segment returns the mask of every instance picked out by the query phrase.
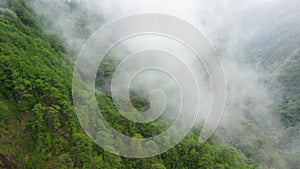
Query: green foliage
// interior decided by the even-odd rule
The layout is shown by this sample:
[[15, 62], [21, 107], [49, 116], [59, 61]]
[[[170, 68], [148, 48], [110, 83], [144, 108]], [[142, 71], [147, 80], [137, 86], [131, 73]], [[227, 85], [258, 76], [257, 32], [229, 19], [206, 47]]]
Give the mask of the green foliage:
[[0, 119], [1, 119], [0, 123], [0, 127], [3, 128], [4, 128], [8, 121], [10, 121], [14, 116], [13, 112], [10, 110], [6, 103], [0, 100]]
[[[247, 160], [242, 153], [232, 147], [220, 148], [209, 143], [199, 144], [196, 132], [192, 132], [184, 141], [166, 153], [152, 158], [140, 159], [121, 158], [106, 151], [94, 144], [88, 136], [82, 131], [71, 102], [71, 82], [73, 65], [62, 44], [56, 37], [47, 35], [39, 28], [39, 24], [28, 7], [28, 1], [20, 0], [1, 0], [0, 17], [0, 117], [1, 134], [0, 141], [0, 168], [7, 168], [105, 168], [142, 168], [164, 169], [170, 168], [250, 168]], [[137, 124], [124, 119], [117, 111], [109, 95], [99, 95], [98, 99], [99, 105], [106, 120], [118, 131], [130, 136], [141, 138], [156, 135], [162, 131], [164, 124], [160, 122], [145, 124]], [[107, 61], [104, 66], [98, 73], [98, 83], [101, 87], [114, 70], [112, 61]], [[147, 108], [148, 103], [135, 95], [132, 99], [133, 104], [143, 109]], [[102, 137], [109, 137], [100, 131], [96, 134]], [[114, 142], [112, 138], [108, 141]], [[139, 145], [137, 149], [132, 151], [138, 151]]]
[[166, 169], [166, 168], [163, 164], [157, 163], [153, 164], [152, 164], [151, 168], [154, 169]]
[[[300, 85], [300, 75], [299, 77], [300, 71], [300, 59], [295, 59], [282, 71], [278, 78], [278, 81], [282, 84], [284, 93], [284, 98], [281, 105], [280, 106], [277, 110], [282, 116], [282, 120], [288, 125], [286, 126], [294, 126], [298, 124], [299, 124], [300, 120]], [[296, 53], [295, 53], [297, 57], [295, 58], [300, 58], [300, 52]]]

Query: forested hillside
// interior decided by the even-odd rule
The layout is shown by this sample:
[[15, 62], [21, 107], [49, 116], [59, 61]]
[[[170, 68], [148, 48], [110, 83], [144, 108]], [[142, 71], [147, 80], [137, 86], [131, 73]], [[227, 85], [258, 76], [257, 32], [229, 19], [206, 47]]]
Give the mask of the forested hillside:
[[[72, 105], [71, 92], [71, 83], [73, 67], [73, 60], [60, 38], [44, 33], [41, 27], [40, 20], [36, 18], [31, 10], [29, 1], [23, 0], [0, 0], [0, 7], [0, 115], [0, 168], [125, 168], [147, 168], [160, 169], [167, 168], [190, 169], [205, 168], [232, 169], [253, 168], [259, 166], [250, 163], [241, 151], [229, 145], [214, 143], [213, 139], [203, 144], [199, 144], [197, 129], [193, 132], [181, 143], [174, 148], [165, 153], [155, 157], [142, 159], [133, 159], [120, 157], [105, 151], [94, 143], [83, 131], [79, 123]], [[132, 123], [129, 130], [123, 126], [111, 100], [110, 96], [99, 96], [99, 104], [108, 120], [120, 131], [138, 137], [149, 136], [149, 131], [154, 133], [161, 130], [152, 123], [145, 132]], [[142, 106], [148, 105], [138, 100], [135, 101]]]
[[[271, 97], [262, 99], [258, 101], [252, 98], [247, 98], [245, 102], [245, 109], [239, 113], [244, 113], [246, 119], [241, 128], [237, 129], [233, 128], [236, 133], [233, 138], [228, 138], [233, 145], [238, 148], [247, 156], [249, 160], [273, 168], [299, 168], [300, 164], [300, 158], [299, 135], [300, 125], [299, 121], [300, 113], [299, 105], [300, 69], [300, 49], [300, 22], [299, 1], [295, 0], [275, 0], [262, 4], [243, 12], [243, 14], [226, 27], [230, 31], [226, 32], [234, 37], [226, 37], [234, 41], [232, 45], [238, 48], [237, 60], [243, 60], [259, 74], [259, 80], [268, 91]], [[274, 102], [264, 110], [260, 110], [260, 105], [270, 101]], [[256, 95], [261, 95], [257, 88], [252, 91]], [[269, 112], [269, 116], [260, 116], [265, 112]], [[248, 82], [253, 83], [252, 78]]]
[[[269, 168], [296, 169], [300, 167], [300, 148], [299, 144], [300, 136], [300, 14], [298, 10], [299, 0], [286, 1], [282, 0], [275, 0], [244, 12], [228, 29], [235, 24], [241, 31], [235, 39], [243, 52], [245, 60], [260, 73], [260, 80], [271, 92], [274, 102], [267, 110], [259, 108], [259, 102], [250, 97], [242, 100], [242, 109], [230, 110], [235, 111], [243, 117], [240, 123], [231, 122], [231, 131], [221, 126], [213, 137], [201, 145], [198, 141], [201, 126], [196, 126], [182, 142], [170, 150], [158, 156], [141, 159], [125, 158], [107, 152], [93, 142], [83, 130], [76, 115], [72, 101], [72, 81], [74, 62], [73, 57], [78, 51], [71, 48], [51, 27], [51, 22], [46, 23], [44, 18], [34, 12], [31, 7], [33, 0], [0, 0], [0, 148], [0, 168], [86, 168], [90, 169], [99, 168], [121, 168], [128, 169], [132, 168], [175, 169], [196, 169], [201, 168], [218, 169]], [[125, 119], [117, 110], [107, 88], [107, 79], [110, 79], [116, 66], [114, 60], [106, 59], [99, 68], [96, 81], [96, 85], [101, 89], [97, 96], [98, 104], [107, 122], [118, 131], [132, 137], [145, 138], [162, 132], [168, 124], [155, 122], [147, 124], [138, 124]], [[149, 108], [148, 101], [133, 93], [131, 101], [137, 108], [143, 110]], [[76, 36], [90, 37], [89, 31], [84, 29], [88, 19], [88, 15], [85, 17], [81, 16]], [[76, 14], [78, 7], [75, 1], [64, 1], [66, 6]], [[100, 18], [94, 18], [93, 22], [101, 22]], [[266, 116], [263, 111], [270, 112], [271, 116]], [[277, 120], [283, 122], [278, 125]], [[276, 120], [269, 119], [265, 119], [270, 117]]]
[[[269, 11], [258, 8], [254, 11], [257, 17], [255, 18], [258, 22], [262, 23], [260, 28], [257, 32], [256, 37], [248, 41], [245, 46], [249, 52], [248, 57], [253, 58], [258, 68], [265, 80], [266, 85], [269, 86], [275, 97], [278, 102], [277, 106], [275, 106], [273, 112], [282, 122], [284, 126], [284, 130], [277, 144], [282, 150], [285, 149], [282, 153], [291, 168], [299, 168], [300, 164], [300, 160], [299, 156], [300, 150], [299, 144], [300, 136], [299, 132], [300, 130], [300, 64], [300, 12], [296, 8], [300, 5], [299, 1], [295, 0], [283, 1], [279, 0], [272, 3]], [[263, 12], [270, 13], [274, 10], [278, 12], [270, 14], [266, 20], [258, 19]], [[280, 92], [280, 97], [275, 94]]]
[[[273, 79], [272, 83], [278, 83], [277, 86], [280, 86], [282, 91], [283, 97], [280, 113], [283, 115], [283, 119], [287, 126], [294, 126], [300, 123], [300, 118], [299, 108], [300, 90], [300, 39], [300, 12], [296, 9], [300, 2], [295, 0], [283, 1], [278, 0], [270, 4], [271, 7], [267, 10], [262, 6], [250, 12], [255, 13], [255, 16], [247, 15], [245, 21], [254, 21], [258, 24], [255, 36], [245, 42], [245, 47], [248, 51], [248, 57], [253, 59], [254, 62], [258, 65], [257, 67], [267, 79]], [[261, 18], [265, 13], [269, 13], [268, 18]], [[246, 25], [253, 24], [253, 22], [245, 24]], [[273, 12], [275, 9], [276, 13]]]

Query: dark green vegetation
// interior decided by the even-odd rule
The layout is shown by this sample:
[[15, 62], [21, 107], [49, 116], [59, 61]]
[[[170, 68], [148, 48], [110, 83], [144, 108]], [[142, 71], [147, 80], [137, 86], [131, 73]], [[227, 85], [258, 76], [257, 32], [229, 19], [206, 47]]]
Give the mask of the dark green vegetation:
[[[28, 7], [27, 1], [11, 0], [7, 1], [0, 1], [0, 79], [1, 83], [0, 90], [0, 168], [117, 168], [153, 168], [157, 169], [170, 168], [250, 168], [246, 158], [239, 150], [227, 145], [214, 145], [210, 142], [199, 144], [197, 133], [192, 133], [179, 145], [162, 155], [145, 159], [132, 159], [116, 156], [105, 151], [93, 143], [83, 131], [78, 121], [71, 102], [71, 81], [73, 64], [62, 44], [57, 38], [47, 35], [42, 31], [37, 20]], [[148, 136], [152, 126], [145, 132], [132, 123], [130, 130], [122, 126], [122, 122], [118, 120], [118, 116], [109, 96], [99, 97], [100, 103], [107, 114], [108, 121], [112, 122], [117, 129], [129, 135]], [[136, 100], [136, 104], [147, 104]], [[152, 129], [156, 133], [159, 129]]]
[[[284, 125], [284, 130], [282, 137], [279, 141], [279, 146], [287, 151], [282, 153], [284, 158], [289, 164], [290, 168], [300, 168], [300, 155], [299, 157], [300, 149], [299, 145], [300, 135], [299, 133], [300, 129], [300, 11], [296, 9], [300, 4], [298, 0], [291, 0], [289, 1], [279, 1], [277, 7], [280, 12], [275, 15], [270, 15], [267, 22], [274, 24], [269, 25], [268, 33], [261, 31], [259, 33], [269, 38], [255, 40], [254, 39], [250, 45], [253, 50], [252, 57], [255, 52], [261, 54], [257, 57], [262, 57], [258, 63], [264, 72], [270, 72], [267, 79], [274, 79], [268, 81], [267, 84], [276, 84], [279, 86], [282, 97], [279, 101], [279, 106], [274, 109], [274, 113], [279, 116]], [[289, 4], [284, 7], [280, 8], [284, 3]], [[260, 44], [256, 42], [260, 40]]]
[[[254, 58], [262, 72], [266, 72], [270, 78], [275, 77], [276, 83], [281, 87], [283, 98], [281, 101], [281, 105], [278, 111], [282, 116], [282, 119], [287, 127], [296, 126], [300, 121], [300, 47], [300, 12], [296, 9], [299, 5], [299, 1], [295, 0], [291, 0], [287, 1], [278, 1], [276, 5], [271, 6], [267, 11], [259, 8], [254, 11], [257, 16], [250, 19], [254, 20], [255, 19], [261, 26], [256, 35], [246, 46], [250, 49], [250, 57]], [[269, 15], [263, 20], [258, 19], [262, 13], [270, 13], [275, 10], [275, 11], [279, 11], [275, 14]]]
[[[250, 61], [249, 62], [256, 65], [257, 71], [261, 73], [261, 77], [264, 82], [266, 87], [270, 89], [273, 98], [277, 103], [271, 109], [274, 117], [281, 121], [283, 126], [279, 127], [272, 123], [273, 128], [266, 126], [268, 134], [262, 134], [255, 120], [251, 119], [248, 121], [253, 122], [251, 127], [246, 127], [258, 132], [254, 135], [250, 139], [257, 138], [255, 143], [247, 146], [240, 143], [236, 145], [250, 160], [266, 164], [271, 163], [275, 164], [274, 168], [300, 168], [300, 150], [299, 143], [300, 137], [299, 133], [300, 129], [300, 12], [298, 8], [300, 4], [298, 0], [291, 0], [287, 1], [279, 0], [266, 5], [259, 6], [245, 15], [240, 22], [244, 35], [255, 29], [255, 33], [251, 36], [242, 36], [240, 40], [247, 54], [246, 58]], [[253, 155], [255, 147], [261, 147], [260, 150], [261, 156]], [[278, 147], [276, 151], [271, 148], [265, 148], [268, 147]], [[264, 154], [273, 154], [272, 158]], [[265, 146], [261, 146], [268, 140]], [[248, 113], [252, 108], [249, 107]], [[282, 157], [273, 159], [277, 156]], [[267, 124], [268, 120], [263, 123]], [[261, 149], [266, 149], [262, 152]], [[286, 167], [284, 163], [288, 164]], [[267, 135], [269, 135], [267, 140]]]
[[[143, 159], [122, 158], [105, 151], [92, 142], [82, 129], [79, 123], [72, 105], [71, 95], [73, 62], [63, 44], [58, 38], [45, 34], [40, 27], [40, 21], [34, 17], [25, 0], [0, 0], [0, 7], [0, 136], [0, 168], [87, 168], [91, 169], [98, 168], [131, 168], [152, 169], [176, 168], [181, 169], [185, 168], [192, 169], [204, 168], [215, 169], [229, 169], [258, 168], [256, 162], [260, 160], [251, 158], [250, 163], [245, 154], [249, 157], [259, 151], [259, 142], [249, 151], [243, 149], [244, 155], [240, 150], [229, 145], [219, 145], [212, 139], [205, 143], [199, 145], [198, 138], [198, 133], [196, 129], [188, 135], [186, 139], [174, 148], [159, 156]], [[290, 64], [280, 74], [279, 79], [285, 85], [284, 89], [287, 94], [278, 111], [283, 115], [281, 120], [286, 121], [287, 126], [294, 126], [300, 122], [300, 99], [299, 78], [300, 73], [299, 62], [299, 50]], [[153, 124], [141, 127], [134, 123], [124, 122], [114, 107], [111, 98], [107, 95], [98, 97], [99, 104], [105, 117], [115, 129], [129, 136], [146, 137], [158, 133], [162, 129]], [[111, 65], [108, 61], [98, 74], [99, 85], [104, 85], [105, 79], [111, 75]], [[137, 97], [133, 97], [133, 104], [141, 108], [148, 106], [148, 103]], [[291, 160], [296, 168], [295, 160]], [[267, 161], [271, 163], [275, 161]]]

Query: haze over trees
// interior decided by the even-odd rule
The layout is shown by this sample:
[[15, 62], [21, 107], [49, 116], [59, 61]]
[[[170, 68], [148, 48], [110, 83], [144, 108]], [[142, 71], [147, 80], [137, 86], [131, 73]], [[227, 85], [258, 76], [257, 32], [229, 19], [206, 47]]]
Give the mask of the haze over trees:
[[[253, 119], [251, 115], [256, 106], [251, 99], [246, 100], [244, 110], [240, 113], [245, 115], [245, 119], [236, 131], [238, 133], [248, 133], [243, 135], [220, 135], [216, 134], [205, 143], [199, 144], [198, 137], [202, 126], [195, 127], [187, 137], [179, 144], [170, 150], [158, 156], [142, 159], [125, 158], [107, 152], [94, 143], [84, 132], [77, 118], [72, 102], [72, 81], [74, 61], [72, 55], [78, 51], [72, 51], [62, 38], [44, 30], [43, 18], [37, 17], [31, 7], [30, 2], [25, 0], [0, 0], [0, 146], [0, 168], [84, 168], [89, 169], [100, 168], [143, 169], [147, 168], [160, 169], [168, 168], [189, 169], [207, 168], [212, 169], [285, 168], [297, 169], [300, 165], [300, 147], [299, 143], [300, 115], [300, 21], [299, 13], [289, 13], [285, 16], [280, 14], [290, 11], [298, 3], [293, 1], [285, 8], [276, 7], [279, 13], [261, 21], [268, 21], [274, 24], [273, 29], [282, 33], [275, 33], [266, 34], [263, 27], [258, 31], [256, 36], [262, 38], [242, 39], [245, 50], [249, 51], [249, 62], [257, 64], [258, 69], [263, 72], [262, 79], [268, 88], [278, 86], [283, 96], [270, 110], [274, 116], [280, 120], [284, 126], [280, 137], [272, 138], [266, 131], [258, 119]], [[116, 109], [109, 93], [102, 91], [97, 97], [99, 106], [106, 120], [118, 131], [133, 137], [148, 137], [161, 132], [165, 127], [161, 124], [155, 122], [143, 125], [128, 121], [121, 116]], [[115, 61], [107, 59], [98, 71], [96, 83], [100, 86], [105, 86], [106, 79], [112, 76]], [[133, 95], [131, 102], [137, 107], [147, 109], [149, 103], [137, 95]], [[80, 29], [79, 34], [88, 38], [88, 30]], [[72, 9], [76, 8], [76, 2], [65, 2]], [[264, 10], [257, 8], [255, 12], [258, 16]], [[84, 24], [86, 20], [81, 20], [80, 24]], [[246, 26], [252, 23], [241, 23]], [[245, 16], [250, 20], [252, 16]], [[270, 131], [275, 133], [275, 129]]]

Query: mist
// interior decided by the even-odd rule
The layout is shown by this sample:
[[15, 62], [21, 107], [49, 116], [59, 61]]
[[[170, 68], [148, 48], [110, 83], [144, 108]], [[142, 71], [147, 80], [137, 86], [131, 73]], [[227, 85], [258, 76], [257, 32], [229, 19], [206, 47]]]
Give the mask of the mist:
[[[276, 0], [228, 0], [224, 1], [218, 0], [213, 1], [205, 0], [190, 0], [185, 2], [177, 0], [167, 0], [163, 1], [153, 0], [140, 1], [136, 0], [80, 0], [76, 1], [48, 0], [32, 0], [32, 7], [38, 17], [43, 21], [46, 32], [56, 35], [63, 40], [75, 60], [82, 46], [93, 33], [105, 25], [119, 18], [140, 13], [160, 13], [175, 16], [187, 21], [199, 29], [210, 41], [216, 49], [220, 57], [225, 71], [227, 86], [227, 99], [223, 117], [213, 137], [217, 144], [229, 143], [240, 149], [253, 160], [259, 161], [264, 166], [276, 168], [290, 168], [288, 160], [300, 154], [299, 140], [296, 136], [297, 132], [286, 129], [278, 117], [272, 112], [274, 107], [281, 101], [280, 87], [264, 82], [265, 77], [273, 77], [272, 72], [266, 72], [257, 66], [258, 62], [253, 62], [244, 46], [250, 41], [260, 38], [258, 33], [263, 27], [259, 24], [251, 24], [242, 21], [242, 16], [249, 15], [249, 11], [259, 8], [268, 8], [265, 16], [267, 19], [274, 8], [269, 8], [280, 2], [283, 9], [286, 3]], [[152, 36], [148, 36], [124, 43], [118, 48], [112, 51], [114, 57], [118, 59], [125, 58], [124, 53], [128, 53], [144, 47], [157, 48], [167, 48], [171, 51], [180, 55], [183, 60], [198, 73], [197, 81], [201, 84], [202, 100], [203, 114], [198, 118], [199, 123], [203, 122], [206, 116], [205, 112], [208, 108], [210, 94], [208, 81], [203, 81], [207, 75], [202, 65], [195, 63], [188, 52], [169, 41]], [[156, 84], [160, 83], [155, 75], [147, 75], [147, 78], [141, 78], [137, 84], [147, 82], [149, 88], [154, 87], [150, 83]], [[168, 93], [172, 93], [172, 80], [164, 82], [162, 89], [170, 89]], [[284, 142], [285, 146], [280, 142], [284, 136], [289, 135], [293, 140]], [[251, 147], [261, 150], [261, 152], [251, 152]], [[70, 3], [76, 7], [70, 9]], [[142, 90], [136, 86], [137, 91]], [[288, 152], [294, 150], [293, 154]], [[173, 69], [178, 65], [174, 64]], [[140, 43], [144, 41], [148, 43]]]

